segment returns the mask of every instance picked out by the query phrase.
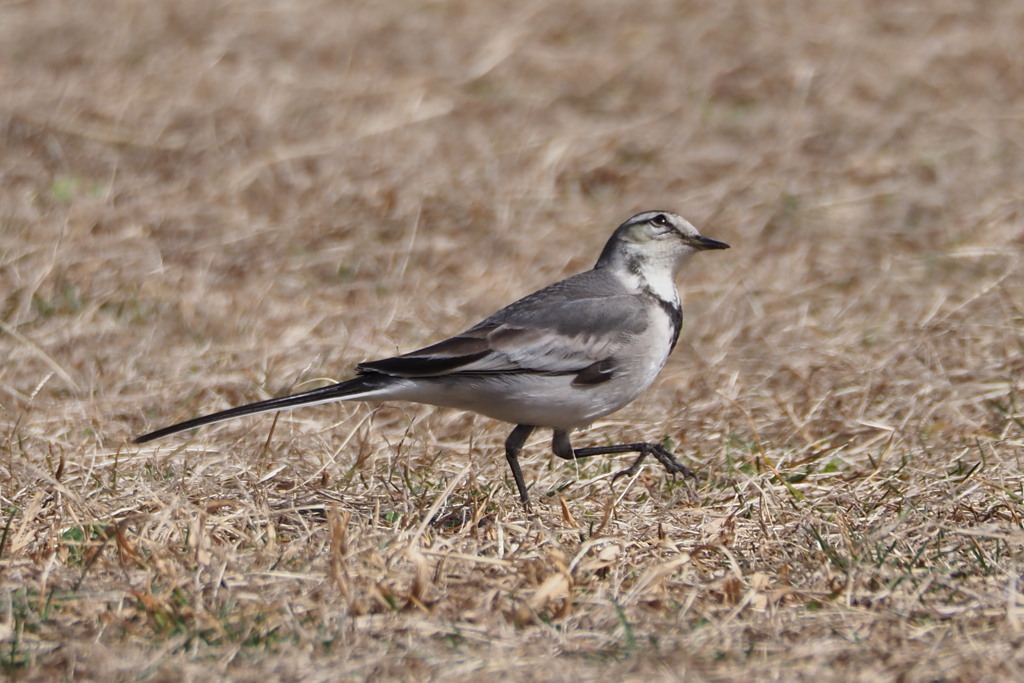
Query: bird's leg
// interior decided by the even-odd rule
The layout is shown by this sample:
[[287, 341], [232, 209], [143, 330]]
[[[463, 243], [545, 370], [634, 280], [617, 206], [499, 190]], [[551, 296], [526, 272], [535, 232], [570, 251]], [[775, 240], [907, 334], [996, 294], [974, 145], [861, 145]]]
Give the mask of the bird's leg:
[[642, 462], [647, 456], [652, 455], [665, 467], [666, 471], [672, 474], [681, 474], [692, 477], [696, 476], [691, 470], [677, 460], [675, 456], [661, 445], [644, 442], [573, 449], [567, 430], [554, 430], [552, 446], [555, 455], [563, 459], [572, 460], [598, 455], [618, 454], [635, 452], [639, 454], [631, 466], [616, 473], [613, 477], [612, 481], [622, 476], [632, 476], [638, 471]]
[[527, 439], [536, 427], [529, 425], [517, 425], [505, 442], [506, 458], [511, 469], [523, 506], [529, 509], [529, 498], [524, 478], [518, 460], [518, 454]]

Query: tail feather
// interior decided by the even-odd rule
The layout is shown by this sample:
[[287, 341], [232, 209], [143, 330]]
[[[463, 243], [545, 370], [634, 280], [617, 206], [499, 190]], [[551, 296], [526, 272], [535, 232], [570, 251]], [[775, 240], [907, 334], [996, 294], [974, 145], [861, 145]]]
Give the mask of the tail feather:
[[394, 379], [383, 375], [363, 375], [347, 381], [296, 394], [279, 397], [240, 406], [192, 419], [153, 431], [135, 438], [134, 443], [141, 444], [173, 434], [206, 425], [244, 416], [305, 406], [344, 400], [368, 400], [378, 395], [392, 383]]

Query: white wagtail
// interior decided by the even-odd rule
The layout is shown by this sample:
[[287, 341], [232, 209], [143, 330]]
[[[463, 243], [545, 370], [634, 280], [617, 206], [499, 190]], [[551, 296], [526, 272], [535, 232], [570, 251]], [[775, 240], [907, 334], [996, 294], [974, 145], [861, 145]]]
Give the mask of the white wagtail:
[[538, 427], [553, 428], [553, 454], [567, 460], [605, 454], [639, 453], [632, 465], [615, 476], [635, 473], [646, 456], [654, 455], [670, 473], [690, 473], [664, 446], [644, 442], [573, 449], [569, 433], [629, 404], [650, 385], [662, 369], [680, 334], [682, 313], [674, 277], [693, 252], [728, 248], [728, 244], [704, 237], [682, 217], [665, 211], [648, 211], [629, 218], [611, 236], [593, 269], [567, 278], [520, 299], [458, 335], [404, 355], [358, 364], [356, 378], [302, 393], [261, 401], [188, 420], [135, 438], [138, 444], [204, 425], [242, 416], [334, 401], [410, 401], [471, 411], [517, 425], [505, 442], [505, 452], [523, 505], [530, 501], [517, 456], [530, 434]]

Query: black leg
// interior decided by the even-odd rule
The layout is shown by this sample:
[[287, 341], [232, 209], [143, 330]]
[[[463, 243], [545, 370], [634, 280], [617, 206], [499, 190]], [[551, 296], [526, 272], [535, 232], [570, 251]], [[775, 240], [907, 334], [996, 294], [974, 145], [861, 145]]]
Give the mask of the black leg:
[[661, 445], [644, 442], [573, 449], [567, 430], [554, 430], [552, 445], [554, 454], [562, 459], [573, 460], [598, 455], [620, 454], [634, 452], [639, 454], [631, 466], [616, 473], [613, 477], [613, 481], [621, 476], [631, 476], [637, 472], [642, 462], [647, 456], [652, 455], [662, 464], [669, 473], [695, 477], [694, 473], [688, 468], [677, 460], [674, 455]]
[[529, 508], [529, 498], [524, 478], [518, 460], [518, 454], [535, 427], [531, 425], [517, 425], [505, 442], [506, 458], [511, 469], [522, 502], [525, 507]]

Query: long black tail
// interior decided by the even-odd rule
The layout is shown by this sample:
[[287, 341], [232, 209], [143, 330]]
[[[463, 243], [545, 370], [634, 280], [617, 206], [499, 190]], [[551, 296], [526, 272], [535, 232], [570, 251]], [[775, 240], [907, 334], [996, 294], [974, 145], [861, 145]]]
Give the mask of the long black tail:
[[300, 393], [252, 403], [192, 419], [153, 431], [135, 438], [134, 442], [139, 444], [198, 427], [239, 417], [250, 415], [342, 400], [351, 400], [372, 399], [394, 382], [394, 378], [384, 375], [368, 374], [343, 382]]

